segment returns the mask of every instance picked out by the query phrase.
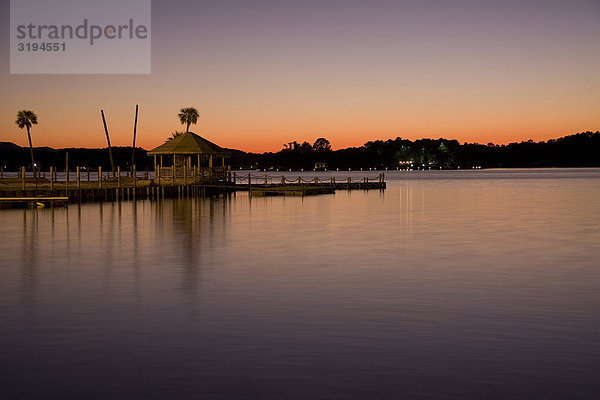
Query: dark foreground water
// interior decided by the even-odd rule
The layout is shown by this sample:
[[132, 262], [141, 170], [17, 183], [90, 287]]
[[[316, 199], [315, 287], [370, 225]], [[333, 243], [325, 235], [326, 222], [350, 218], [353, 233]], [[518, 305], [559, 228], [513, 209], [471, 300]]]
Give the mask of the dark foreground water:
[[485, 399], [598, 399], [600, 389], [600, 169], [575, 170], [388, 172], [388, 191], [357, 191], [302, 198], [249, 198], [244, 192], [228, 198], [71, 205], [66, 209], [4, 210], [0, 211], [0, 399], [143, 399], [162, 398], [227, 399]]

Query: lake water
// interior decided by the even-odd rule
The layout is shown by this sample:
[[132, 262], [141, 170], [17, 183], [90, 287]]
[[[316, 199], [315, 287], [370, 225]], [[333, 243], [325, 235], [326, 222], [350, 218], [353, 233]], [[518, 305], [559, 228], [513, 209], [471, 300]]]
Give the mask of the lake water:
[[[227, 399], [551, 399], [598, 399], [600, 384], [600, 169], [505, 170], [389, 172], [387, 191], [339, 191], [332, 196], [250, 198], [246, 192], [223, 198], [86, 204], [54, 209], [0, 211], [0, 398], [144, 399], [163, 398]], [[355, 176], [376, 176], [375, 172], [351, 172]]]

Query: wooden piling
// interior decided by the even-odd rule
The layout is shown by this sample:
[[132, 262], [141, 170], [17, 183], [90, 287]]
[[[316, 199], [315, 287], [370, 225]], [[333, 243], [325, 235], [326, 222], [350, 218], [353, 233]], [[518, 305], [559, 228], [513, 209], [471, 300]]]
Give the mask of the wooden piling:
[[102, 186], [102, 168], [100, 165], [98, 168], [98, 186], [101, 190]]
[[113, 175], [114, 176], [115, 171], [112, 153], [112, 149], [110, 141], [109, 134], [103, 110], [101, 110], [101, 113], [105, 132], [107, 140], [109, 152], [111, 167]]
[[132, 166], [132, 173], [135, 163], [135, 152], [136, 132], [137, 128], [138, 112], [138, 106], [136, 103], [136, 108], [134, 126], [133, 135], [132, 154], [131, 164]]
[[54, 167], [52, 166], [50, 166], [50, 190], [53, 191], [54, 187]]
[[77, 185], [77, 189], [80, 189], [81, 185], [80, 184], [80, 168], [78, 165], [76, 168]]

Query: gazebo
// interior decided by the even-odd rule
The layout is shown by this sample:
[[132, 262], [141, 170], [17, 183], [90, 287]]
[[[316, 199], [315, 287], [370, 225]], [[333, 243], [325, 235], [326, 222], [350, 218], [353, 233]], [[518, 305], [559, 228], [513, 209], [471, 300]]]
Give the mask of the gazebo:
[[[225, 159], [231, 157], [231, 153], [223, 148], [192, 132], [186, 132], [149, 151], [148, 154], [154, 156], [155, 177], [159, 179], [175, 179], [196, 177], [200, 179], [214, 179], [218, 180], [223, 179], [227, 176], [227, 168]], [[215, 157], [221, 159], [220, 166], [214, 166]]]

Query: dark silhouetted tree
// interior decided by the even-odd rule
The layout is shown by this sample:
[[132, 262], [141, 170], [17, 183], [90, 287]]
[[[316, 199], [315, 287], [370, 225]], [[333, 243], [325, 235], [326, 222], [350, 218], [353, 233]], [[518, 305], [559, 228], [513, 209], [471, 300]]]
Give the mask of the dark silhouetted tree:
[[168, 142], [184, 134], [186, 132], [182, 132], [176, 131], [171, 134], [171, 137], [169, 137], [164, 141], [167, 142]]
[[25, 110], [18, 111], [16, 123], [21, 129], [26, 128], [28, 137], [30, 153], [31, 161], [31, 167], [34, 173], [34, 177], [38, 176], [35, 171], [35, 165], [33, 151], [32, 142], [30, 132], [31, 125], [35, 125], [38, 123], [37, 119], [37, 115], [33, 111]]
[[330, 143], [327, 139], [323, 138], [318, 138], [314, 143], [312, 147], [313, 150], [321, 152], [322, 151], [330, 151], [331, 147]]
[[182, 108], [179, 113], [178, 116], [180, 120], [181, 124], [185, 124], [186, 126], [186, 133], [189, 132], [190, 123], [191, 124], [196, 124], [198, 120], [199, 116], [198, 112], [195, 108], [191, 107], [187, 107], [189, 108]]

